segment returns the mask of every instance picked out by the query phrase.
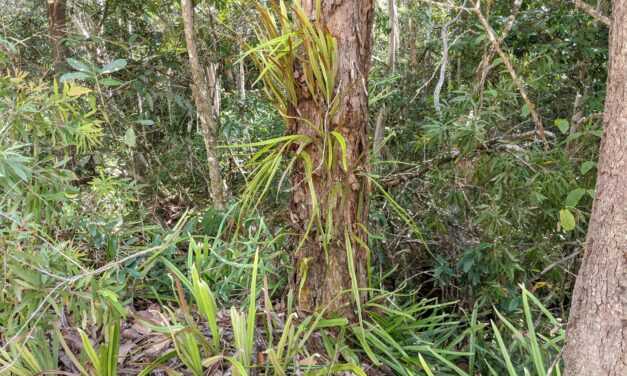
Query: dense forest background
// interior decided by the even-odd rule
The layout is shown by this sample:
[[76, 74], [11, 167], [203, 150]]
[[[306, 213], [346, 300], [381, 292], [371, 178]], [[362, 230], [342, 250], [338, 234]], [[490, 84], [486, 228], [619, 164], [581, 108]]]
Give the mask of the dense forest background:
[[[276, 0], [3, 0], [0, 7], [0, 375], [84, 374], [273, 375], [560, 375], [566, 326], [594, 199], [608, 73], [610, 1], [585, 4], [560, 0], [424, 1], [407, 0], [347, 1], [371, 22], [372, 31], [336, 36], [340, 11], [321, 3], [322, 10]], [[353, 68], [345, 64], [346, 41], [355, 41], [354, 53], [363, 55]], [[326, 129], [337, 120], [361, 124], [350, 131]], [[307, 131], [305, 118], [321, 120]]]

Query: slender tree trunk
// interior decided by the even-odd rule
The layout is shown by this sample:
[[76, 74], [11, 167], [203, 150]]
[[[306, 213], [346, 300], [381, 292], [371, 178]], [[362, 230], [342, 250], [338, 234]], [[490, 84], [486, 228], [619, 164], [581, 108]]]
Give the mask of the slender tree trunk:
[[[584, 96], [579, 92], [577, 92], [574, 103], [573, 114], [571, 120], [570, 134], [573, 135], [580, 131], [580, 123], [583, 118]], [[575, 154], [578, 145], [577, 138], [567, 142], [566, 147], [570, 157], [573, 158]]]
[[604, 133], [602, 138], [595, 200], [589, 225], [585, 252], [582, 265], [575, 285], [564, 353], [566, 367], [564, 375], [573, 376], [623, 376], [627, 374], [627, 267], [627, 181], [627, 1], [614, 1], [610, 41], [607, 93], [604, 116]]
[[[237, 64], [237, 79], [236, 81], [239, 95], [242, 100], [245, 99], [246, 95], [245, 78], [245, 73], [246, 75], [245, 68], [244, 60], [242, 57]], [[238, 55], [242, 56], [242, 52], [241, 45], [238, 49]]]
[[66, 60], [68, 56], [68, 48], [62, 43], [62, 39], [67, 38], [67, 9], [66, 0], [46, 0], [47, 4], [47, 14], [51, 44], [52, 58], [54, 66], [55, 77], [61, 74], [66, 70]]
[[[388, 0], [388, 7], [391, 31], [388, 38], [387, 75], [392, 76], [395, 70], [396, 54], [398, 49], [399, 39], [399, 33], [397, 11], [396, 0]], [[385, 127], [389, 113], [389, 108], [387, 107], [387, 103], [384, 103], [377, 116], [374, 135], [374, 143], [373, 147], [376, 154], [382, 154], [381, 145], [385, 137]]]
[[225, 208], [224, 188], [219, 166], [219, 154], [217, 148], [217, 138], [215, 128], [214, 110], [213, 103], [216, 97], [211, 95], [210, 89], [215, 90], [216, 83], [215, 76], [215, 67], [211, 67], [213, 74], [211, 77], [213, 82], [213, 87], [210, 87], [207, 76], [201, 67], [199, 61], [198, 52], [195, 40], [193, 7], [192, 0], [181, 0], [182, 15], [183, 17], [185, 38], [189, 59], [189, 66], [191, 77], [193, 82], [192, 89], [195, 102], [204, 140], [207, 157], [207, 166], [211, 185], [210, 189], [214, 207], [220, 210]]
[[411, 18], [408, 22], [409, 36], [408, 35], [409, 51], [409, 56], [411, 68], [408, 69], [415, 70], [417, 67], [418, 59], [416, 41], [417, 43], [415, 21]]
[[[306, 310], [314, 310], [324, 307], [352, 317], [351, 294], [341, 293], [351, 289], [352, 281], [360, 288], [366, 287], [367, 255], [365, 226], [367, 219], [370, 182], [361, 174], [368, 171], [368, 117], [367, 78], [370, 65], [374, 11], [372, 0], [320, 0], [319, 26], [327, 30], [336, 39], [339, 65], [336, 82], [336, 93], [348, 93], [342, 99], [342, 107], [332, 119], [328, 119], [328, 131], [334, 130], [342, 135], [346, 143], [346, 172], [340, 157], [329, 169], [320, 167], [326, 151], [319, 141], [310, 144], [303, 149], [311, 158], [313, 168], [312, 179], [318, 205], [313, 202], [304, 161], [299, 160], [295, 165], [290, 178], [293, 192], [290, 211], [291, 222], [295, 232], [307, 236], [295, 256], [295, 284], [300, 308]], [[325, 112], [304, 91], [298, 96], [298, 108], [291, 111], [314, 124], [324, 124]], [[322, 245], [318, 223], [326, 224], [328, 219], [333, 224], [332, 237], [326, 252]], [[293, 119], [289, 127], [295, 134], [317, 135], [306, 122]], [[316, 0], [302, 0], [302, 4], [310, 19], [314, 20], [316, 11]], [[310, 220], [317, 211], [319, 220], [313, 224], [311, 230], [307, 231]], [[335, 151], [338, 155], [343, 154], [338, 145]], [[359, 299], [364, 300], [366, 295], [361, 291]], [[351, 277], [351, 268], [355, 272], [355, 281]], [[353, 259], [353, 264], [349, 264], [349, 254]]]

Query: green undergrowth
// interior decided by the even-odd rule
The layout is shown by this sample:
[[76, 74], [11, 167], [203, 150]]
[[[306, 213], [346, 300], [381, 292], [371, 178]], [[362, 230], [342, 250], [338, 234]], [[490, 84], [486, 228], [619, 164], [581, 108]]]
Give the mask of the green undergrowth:
[[[237, 375], [263, 374], [278, 375], [302, 374], [319, 375], [327, 374], [462, 375], [485, 374], [490, 375], [560, 374], [559, 355], [563, 338], [563, 324], [528, 290], [521, 288], [522, 309], [507, 316], [487, 307], [477, 307], [467, 315], [455, 309], [455, 302], [445, 303], [432, 299], [420, 299], [412, 291], [387, 292], [371, 286], [367, 303], [362, 306], [364, 321], [360, 324], [324, 311], [308, 314], [298, 311], [294, 305], [294, 293], [287, 285], [288, 273], [276, 272], [288, 269], [280, 237], [274, 237], [261, 219], [251, 219], [238, 242], [226, 242], [219, 236], [194, 236], [189, 231], [200, 226], [186, 215], [156, 243], [127, 249], [117, 260], [98, 266], [75, 259], [75, 267], [60, 270], [54, 263], [65, 264], [72, 242], [48, 243], [27, 240], [25, 236], [3, 251], [4, 264], [21, 273], [5, 273], [5, 291], [10, 284], [14, 300], [4, 299], [1, 318], [2, 331], [1, 374], [16, 375], [54, 374], [115, 375], [121, 372], [146, 375], [157, 372], [175, 375], [202, 375], [229, 371]], [[53, 268], [48, 269], [30, 256], [47, 248]], [[225, 216], [218, 229], [218, 235], [227, 221]]]

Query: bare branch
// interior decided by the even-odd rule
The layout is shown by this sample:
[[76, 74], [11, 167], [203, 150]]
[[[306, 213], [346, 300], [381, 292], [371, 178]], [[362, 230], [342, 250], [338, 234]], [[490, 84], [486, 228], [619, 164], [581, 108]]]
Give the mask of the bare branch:
[[[488, 51], [486, 51], [478, 68], [474, 86], [476, 92], [482, 91], [487, 77], [491, 69], [490, 63], [492, 60], [496, 52], [494, 46], [490, 45]], [[503, 41], [511, 29], [514, 23], [514, 21], [521, 8], [522, 0], [515, 0], [512, 11], [505, 24], [498, 39], [499, 45]]]
[[608, 26], [611, 26], [611, 19], [608, 17], [601, 14], [594, 9], [588, 4], [582, 0], [572, 0], [573, 3], [584, 12], [598, 21]]
[[[379, 182], [387, 189], [393, 188], [404, 182], [421, 177], [434, 168], [455, 160], [462, 155], [458, 150], [454, 150], [426, 161], [412, 168], [383, 177]], [[532, 140], [537, 136], [543, 137], [538, 130], [533, 130], [526, 132], [498, 137], [487, 141], [478, 149], [488, 153], [498, 151], [521, 153], [526, 151], [524, 148], [513, 143], [523, 141]], [[544, 136], [554, 139], [556, 136], [551, 132], [545, 130]]]
[[477, 0], [472, 10], [478, 17], [487, 32], [489, 39], [497, 53], [506, 67], [518, 89], [526, 105], [529, 109], [537, 131], [539, 131], [545, 149], [549, 148], [548, 140], [546, 140], [544, 128], [532, 102], [530, 100], [510, 61], [501, 48], [498, 40], [492, 28], [482, 13], [480, 7], [480, 1]]
[[421, 1], [428, 4], [446, 8], [461, 10], [467, 11], [471, 11], [471, 9], [464, 6], [459, 6], [451, 4], [430, 0], [419, 0]]

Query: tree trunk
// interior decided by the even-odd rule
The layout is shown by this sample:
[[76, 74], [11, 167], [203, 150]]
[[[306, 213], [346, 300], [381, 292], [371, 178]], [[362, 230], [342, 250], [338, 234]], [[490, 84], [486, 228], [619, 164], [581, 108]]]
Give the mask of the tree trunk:
[[66, 0], [46, 0], [47, 4], [47, 14], [51, 44], [52, 58], [54, 66], [54, 72], [55, 76], [62, 74], [66, 69], [66, 60], [68, 56], [68, 48], [62, 43], [62, 39], [67, 38], [67, 9]]
[[627, 269], [624, 265], [627, 261], [627, 188], [627, 79], [627, 3], [623, 1], [613, 1], [613, 19], [611, 27], [607, 92], [604, 116], [604, 133], [602, 137], [595, 199], [589, 225], [585, 254], [574, 289], [564, 356], [566, 368], [565, 375], [574, 376], [614, 375], [627, 376]]
[[409, 52], [409, 56], [411, 68], [407, 69], [413, 72], [416, 68], [418, 61], [416, 42], [417, 43], [415, 22], [410, 18], [408, 21], [409, 37], [408, 35]]
[[[217, 148], [217, 138], [215, 130], [214, 112], [213, 103], [216, 97], [211, 95], [209, 83], [206, 75], [200, 65], [198, 56], [198, 52], [195, 40], [192, 0], [181, 0], [182, 15], [183, 17], [185, 38], [189, 59], [189, 64], [190, 74], [193, 82], [192, 89], [194, 99], [202, 130], [207, 157], [207, 166], [211, 185], [210, 189], [214, 207], [220, 210], [225, 209], [225, 203], [223, 183], [220, 172], [219, 161], [219, 154]], [[211, 77], [214, 85], [213, 89], [215, 92], [215, 76]], [[211, 66], [210, 70], [215, 74], [215, 67]]]
[[[313, 168], [312, 179], [318, 205], [313, 202], [304, 161], [299, 159], [294, 167], [290, 178], [293, 193], [290, 210], [290, 217], [294, 231], [301, 236], [303, 243], [295, 255], [295, 275], [294, 285], [298, 293], [298, 301], [301, 309], [311, 311], [324, 307], [348, 316], [353, 316], [350, 291], [353, 281], [360, 288], [366, 287], [367, 264], [367, 250], [365, 246], [370, 183], [362, 174], [368, 171], [368, 117], [367, 78], [370, 64], [374, 10], [372, 0], [321, 0], [320, 5], [320, 14], [317, 25], [330, 33], [336, 39], [339, 68], [337, 75], [335, 92], [348, 94], [341, 97], [342, 105], [336, 116], [328, 120], [328, 131], [336, 131], [342, 135], [346, 143], [346, 172], [341, 158], [337, 158], [330, 169], [320, 166], [326, 153], [325, 146], [318, 142], [311, 143], [303, 149], [311, 158]], [[297, 109], [292, 109], [292, 114], [316, 124], [324, 124], [325, 113], [304, 90], [299, 95]], [[289, 126], [293, 133], [317, 136], [308, 122], [291, 119]], [[314, 20], [316, 11], [316, 0], [302, 0], [303, 7], [310, 19]], [[334, 225], [331, 234], [321, 229], [318, 224], [326, 225], [328, 220]], [[325, 252], [322, 242], [323, 232], [332, 237]], [[309, 221], [317, 213], [317, 219], [308, 232]], [[359, 300], [364, 300], [366, 295], [362, 289], [359, 295]], [[339, 155], [343, 153], [336, 144], [335, 152]], [[355, 281], [351, 277], [351, 268], [355, 271]], [[349, 254], [354, 259], [353, 266], [349, 262]]]
[[[246, 72], [245, 71], [244, 59], [240, 58], [239, 62], [237, 64], [237, 80], [236, 80], [238, 92], [240, 99], [244, 100], [246, 96], [245, 77]], [[241, 56], [242, 52], [241, 45], [238, 49], [238, 55]]]
[[[396, 54], [398, 49], [399, 39], [399, 33], [397, 11], [396, 0], [388, 0], [388, 7], [391, 31], [388, 38], [387, 75], [392, 76], [395, 70]], [[387, 103], [384, 103], [377, 116], [374, 135], [374, 151], [376, 155], [384, 154], [382, 150], [382, 145], [385, 135], [385, 127], [389, 113], [389, 108], [387, 107]]]

